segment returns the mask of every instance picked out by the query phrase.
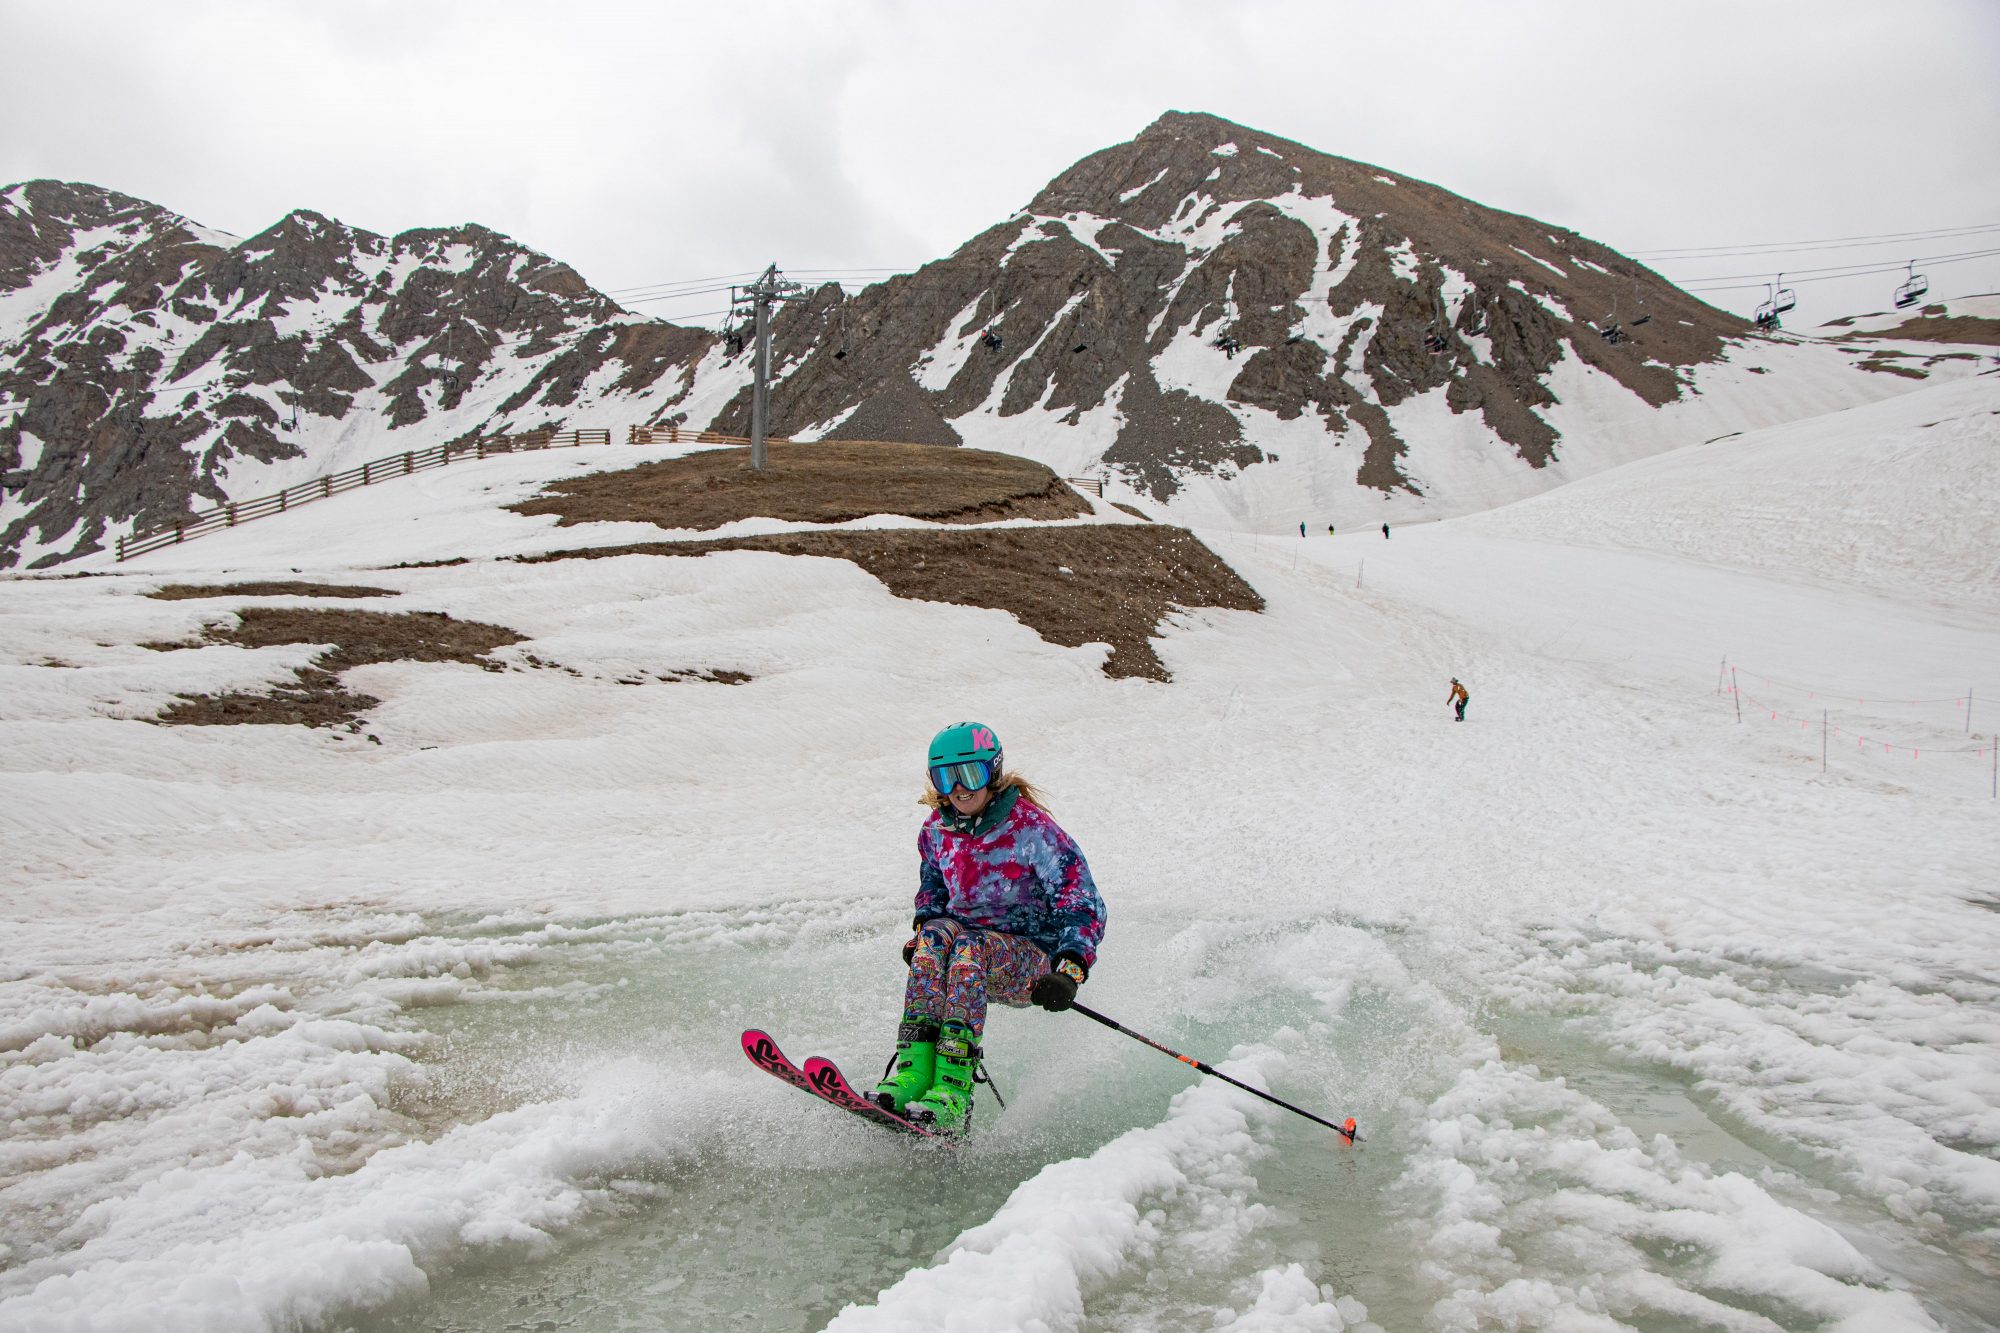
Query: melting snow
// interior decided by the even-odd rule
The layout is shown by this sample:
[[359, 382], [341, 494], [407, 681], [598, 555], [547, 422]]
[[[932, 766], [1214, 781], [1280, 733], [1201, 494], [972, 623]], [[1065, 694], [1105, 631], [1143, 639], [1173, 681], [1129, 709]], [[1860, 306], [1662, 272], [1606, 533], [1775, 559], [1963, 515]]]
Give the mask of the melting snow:
[[1162, 168], [1154, 177], [1142, 184], [1124, 192], [1119, 195], [1119, 202], [1124, 203], [1130, 202], [1159, 182], [1167, 174], [1168, 168]]
[[1561, 277], [1568, 278], [1570, 275], [1556, 265], [1527, 252], [1518, 247], [1510, 246], [1513, 251], [1548, 269]]

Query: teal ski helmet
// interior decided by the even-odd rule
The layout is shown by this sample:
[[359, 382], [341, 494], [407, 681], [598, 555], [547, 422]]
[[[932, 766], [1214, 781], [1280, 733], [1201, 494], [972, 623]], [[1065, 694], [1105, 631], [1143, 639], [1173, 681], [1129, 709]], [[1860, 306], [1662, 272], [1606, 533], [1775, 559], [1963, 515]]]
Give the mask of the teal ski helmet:
[[975, 792], [999, 780], [1003, 770], [1003, 750], [995, 732], [984, 724], [969, 721], [953, 724], [933, 736], [929, 749], [928, 772], [933, 788], [941, 794], [948, 794], [958, 785]]

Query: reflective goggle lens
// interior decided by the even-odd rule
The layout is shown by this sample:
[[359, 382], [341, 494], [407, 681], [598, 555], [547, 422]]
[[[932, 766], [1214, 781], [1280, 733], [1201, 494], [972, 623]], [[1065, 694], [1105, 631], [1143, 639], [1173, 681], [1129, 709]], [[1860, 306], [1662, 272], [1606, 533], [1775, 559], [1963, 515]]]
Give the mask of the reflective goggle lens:
[[991, 766], [983, 761], [969, 761], [955, 764], [932, 766], [929, 771], [934, 788], [940, 795], [949, 795], [955, 786], [963, 786], [969, 791], [979, 791], [990, 783], [992, 776]]

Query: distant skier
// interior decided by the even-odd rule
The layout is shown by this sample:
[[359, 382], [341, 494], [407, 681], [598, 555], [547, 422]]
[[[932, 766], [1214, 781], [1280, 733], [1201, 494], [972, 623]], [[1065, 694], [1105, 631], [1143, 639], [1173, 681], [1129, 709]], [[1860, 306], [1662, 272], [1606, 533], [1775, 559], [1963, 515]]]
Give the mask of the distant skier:
[[1328, 532], [1330, 537], [1335, 536], [1335, 525], [1330, 523], [1328, 526]]
[[1455, 706], [1456, 721], [1463, 721], [1469, 697], [1468, 692], [1455, 676], [1451, 681], [1451, 690], [1447, 698], [1448, 705]]
[[1385, 521], [1382, 526], [1382, 533], [1385, 539], [1389, 539], [1390, 535], [1390, 527]]
[[1300, 533], [1302, 538], [1307, 537], [1307, 526], [1305, 521], [1301, 521], [1299, 527]]
[[895, 1055], [871, 1097], [879, 1106], [937, 1130], [957, 1134], [967, 1130], [981, 1055], [980, 1040], [989, 999], [1020, 1008], [1032, 1003], [1054, 1012], [1069, 1007], [1094, 962], [1107, 915], [1080, 848], [1044, 810], [1041, 795], [1024, 777], [1004, 771], [1002, 747], [991, 728], [966, 721], [939, 731], [930, 744], [926, 804], [933, 811], [919, 832], [920, 870], [912, 938], [902, 948], [909, 972]]

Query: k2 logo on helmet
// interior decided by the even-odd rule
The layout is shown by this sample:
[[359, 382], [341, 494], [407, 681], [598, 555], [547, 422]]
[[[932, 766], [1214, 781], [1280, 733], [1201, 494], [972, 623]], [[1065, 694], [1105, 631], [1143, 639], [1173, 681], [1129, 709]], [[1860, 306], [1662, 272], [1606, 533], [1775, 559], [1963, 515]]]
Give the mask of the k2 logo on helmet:
[[997, 742], [992, 732], [984, 727], [973, 730], [972, 737], [972, 743], [975, 748], [997, 748]]

